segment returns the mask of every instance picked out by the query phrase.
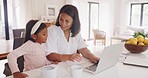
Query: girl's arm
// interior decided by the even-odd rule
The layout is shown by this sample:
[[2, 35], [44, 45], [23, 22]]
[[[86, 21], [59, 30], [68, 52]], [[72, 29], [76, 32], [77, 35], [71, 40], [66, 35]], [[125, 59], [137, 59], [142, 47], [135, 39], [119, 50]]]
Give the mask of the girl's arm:
[[16, 49], [9, 53], [7, 57], [9, 66], [11, 70], [12, 73], [19, 72], [20, 72], [19, 68], [18, 67], [17, 61], [18, 57], [19, 57], [27, 53], [27, 52], [31, 52], [32, 47], [31, 49], [32, 43], [31, 42], [27, 42], [25, 43]]
[[20, 72], [19, 67], [18, 69], [17, 58], [20, 57], [13, 52], [11, 52], [7, 55], [8, 63], [12, 73], [16, 72]]
[[46, 56], [49, 61], [72, 61], [76, 60], [77, 61], [81, 61], [81, 57], [80, 54], [76, 53], [72, 54], [62, 54], [54, 53], [50, 53], [50, 54]]
[[97, 58], [94, 54], [92, 54], [88, 48], [83, 48], [78, 50], [79, 52], [80, 53], [86, 58], [90, 60], [92, 62], [97, 63], [99, 60], [98, 56]]
[[20, 72], [20, 71], [17, 64], [17, 58], [20, 57], [13, 52], [10, 52], [10, 54], [8, 54], [7, 59], [8, 59], [8, 63], [14, 78], [24, 78], [28, 77], [28, 75]]

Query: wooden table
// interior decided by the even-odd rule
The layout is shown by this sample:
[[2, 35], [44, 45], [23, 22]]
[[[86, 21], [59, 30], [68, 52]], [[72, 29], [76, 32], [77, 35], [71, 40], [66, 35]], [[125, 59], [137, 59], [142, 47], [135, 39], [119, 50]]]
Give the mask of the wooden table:
[[117, 40], [121, 40], [121, 42], [128, 40], [129, 38], [133, 38], [133, 36], [128, 36], [116, 35], [117, 36], [112, 36], [110, 40], [111, 40], [110, 43], [111, 45], [112, 43], [113, 38], [114, 39]]
[[9, 53], [4, 53], [0, 54], [0, 60], [7, 59], [7, 55], [10, 53], [8, 52]]
[[0, 60], [6, 59], [8, 54], [9, 54], [9, 51], [10, 53], [13, 49], [13, 39], [9, 40], [7, 40], [1, 39], [0, 42]]

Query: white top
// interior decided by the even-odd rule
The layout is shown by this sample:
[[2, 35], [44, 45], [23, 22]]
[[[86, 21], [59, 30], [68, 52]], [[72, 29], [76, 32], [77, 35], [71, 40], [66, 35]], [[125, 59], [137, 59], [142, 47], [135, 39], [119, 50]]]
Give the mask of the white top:
[[75, 36], [76, 37], [71, 37], [69, 38], [69, 42], [67, 41], [64, 35], [64, 33], [62, 29], [60, 28], [62, 27], [53, 26], [51, 27], [49, 27], [48, 30], [48, 36], [45, 46], [46, 53], [47, 55], [53, 52], [59, 53], [62, 54], [69, 54], [76, 53], [78, 49], [84, 48], [87, 47], [87, 46], [81, 36], [80, 33]]
[[17, 64], [17, 58], [20, 56], [24, 55], [24, 57], [25, 63], [24, 61], [25, 67], [24, 65], [25, 70], [29, 70], [41, 67], [49, 63], [50, 62], [46, 59], [45, 50], [44, 50], [42, 45], [38, 43], [35, 43], [29, 40], [30, 41], [25, 42], [23, 45], [9, 53], [7, 57], [8, 59], [8, 63], [12, 72], [13, 73], [17, 71], [19, 71]]

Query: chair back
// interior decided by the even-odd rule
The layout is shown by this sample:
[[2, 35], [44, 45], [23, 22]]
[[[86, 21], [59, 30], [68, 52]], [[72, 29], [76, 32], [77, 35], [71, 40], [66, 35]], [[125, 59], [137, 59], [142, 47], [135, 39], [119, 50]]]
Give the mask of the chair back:
[[105, 46], [106, 38], [106, 33], [104, 31], [97, 29], [91, 29], [93, 30], [94, 38], [94, 45], [96, 45], [96, 40], [102, 40], [102, 42]]
[[16, 38], [20, 37], [24, 38], [25, 36], [25, 29], [13, 29], [13, 37]]
[[94, 37], [96, 39], [105, 39], [106, 35], [106, 33], [104, 31], [96, 29], [93, 29]]
[[17, 48], [23, 44], [25, 39], [26, 38], [21, 38], [17, 37], [19, 38], [14, 38], [13, 43], [13, 50]]

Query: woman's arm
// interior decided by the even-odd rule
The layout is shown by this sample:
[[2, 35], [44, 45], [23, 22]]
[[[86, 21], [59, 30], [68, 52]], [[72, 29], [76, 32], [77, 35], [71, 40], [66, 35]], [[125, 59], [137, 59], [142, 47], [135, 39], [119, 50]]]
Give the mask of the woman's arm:
[[13, 72], [13, 78], [27, 78], [29, 76], [27, 74], [19, 72], [15, 72], [14, 74]]
[[80, 53], [86, 58], [90, 60], [92, 62], [97, 63], [99, 60], [98, 56], [97, 58], [94, 54], [92, 54], [88, 48], [83, 48], [78, 50], [79, 52]]
[[81, 61], [81, 57], [80, 54], [76, 53], [72, 54], [62, 54], [54, 53], [50, 53], [50, 54], [46, 56], [49, 61], [72, 61], [76, 60], [77, 61]]

